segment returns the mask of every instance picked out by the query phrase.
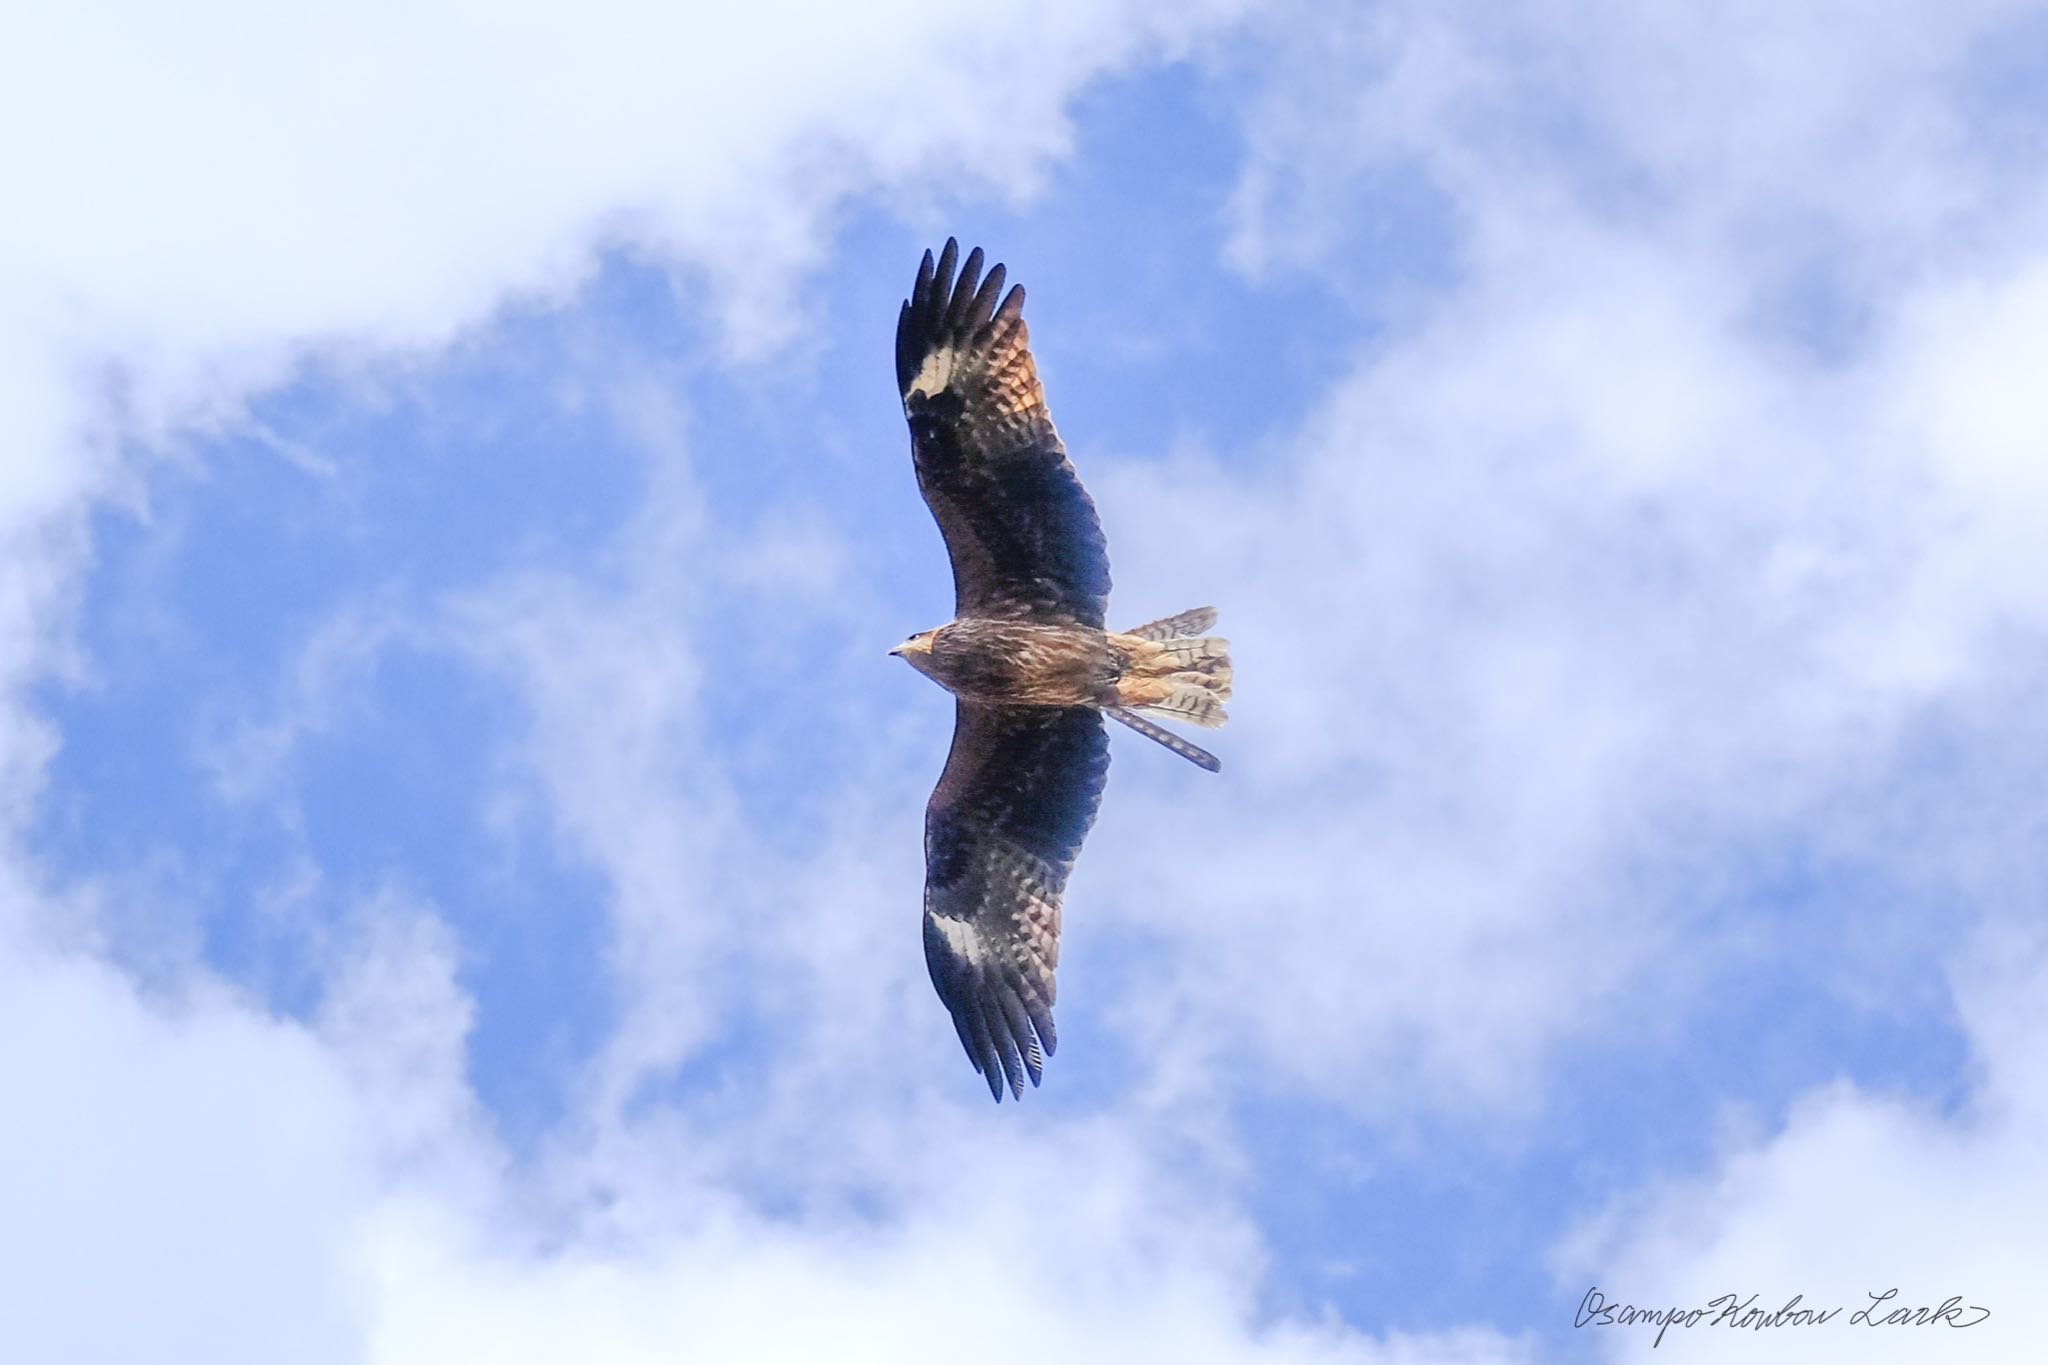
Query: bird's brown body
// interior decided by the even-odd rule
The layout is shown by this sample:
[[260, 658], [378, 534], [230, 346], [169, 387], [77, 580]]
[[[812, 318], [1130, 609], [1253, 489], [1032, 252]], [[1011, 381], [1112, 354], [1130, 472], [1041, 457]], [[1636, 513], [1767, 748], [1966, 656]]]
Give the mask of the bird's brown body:
[[1058, 706], [1103, 706], [1116, 704], [1116, 686], [1129, 658], [1111, 646], [1107, 632], [1077, 625], [969, 618], [952, 622], [920, 638], [926, 647], [903, 649], [907, 661], [957, 696], [986, 703]]
[[[1198, 724], [1220, 724], [1221, 707], [1170, 706], [1177, 693], [1190, 689], [1219, 704], [1229, 696], [1230, 669], [1225, 642], [1214, 639], [1154, 639], [1138, 633], [1116, 633], [1074, 624], [965, 617], [914, 637], [894, 652], [960, 698], [986, 704], [1162, 710]], [[1175, 624], [1185, 626], [1201, 613], [1190, 613]], [[1207, 628], [1209, 613], [1198, 628]]]

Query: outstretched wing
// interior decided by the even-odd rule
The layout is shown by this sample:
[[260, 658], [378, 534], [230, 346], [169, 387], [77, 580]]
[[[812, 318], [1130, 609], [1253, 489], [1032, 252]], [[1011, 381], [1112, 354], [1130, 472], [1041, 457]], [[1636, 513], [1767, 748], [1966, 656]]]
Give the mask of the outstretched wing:
[[1020, 1098], [1025, 1074], [1038, 1085], [1044, 1057], [1056, 1049], [1052, 1012], [1062, 893], [1075, 857], [1096, 813], [1108, 768], [1108, 741], [1100, 716], [1094, 709], [984, 706], [960, 699], [951, 752], [927, 809], [924, 938], [928, 969], [970, 1059], [1000, 1103], [1004, 1082]]
[[1028, 344], [1021, 285], [997, 303], [1005, 276], [1001, 263], [979, 280], [983, 254], [977, 247], [954, 277], [958, 243], [949, 239], [936, 265], [926, 252], [911, 297], [902, 307], [897, 334], [897, 369], [920, 488], [946, 540], [956, 584], [956, 614], [1073, 621], [1101, 629], [1110, 581], [1105, 543], [1093, 503], [1080, 483], [1049, 416]]

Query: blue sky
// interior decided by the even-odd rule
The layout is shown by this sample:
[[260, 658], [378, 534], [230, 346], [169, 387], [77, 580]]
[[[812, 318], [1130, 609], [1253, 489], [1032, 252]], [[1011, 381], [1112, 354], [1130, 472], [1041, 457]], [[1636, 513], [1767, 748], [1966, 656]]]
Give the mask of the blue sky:
[[[0, 231], [0, 438], [0, 1021], [10, 1124], [0, 1146], [0, 1355], [27, 1360], [349, 1361], [940, 1358], [1473, 1363], [1645, 1359], [1648, 1331], [1573, 1323], [1588, 1286], [1644, 1306], [1965, 1298], [1993, 1312], [1972, 1329], [1671, 1330], [1656, 1359], [2028, 1359], [2048, 1192], [2041, 681], [2048, 664], [2048, 422], [2033, 394], [2048, 347], [2048, 28], [2022, 4], [1679, 11], [1620, 5], [887, 5], [866, 19], [790, 3], [709, 20], [637, 10], [235, 15], [227, 46], [123, 10], [45, 16], [0, 45], [0, 161], [34, 206]], [[896, 309], [927, 245], [981, 243], [1022, 283], [1049, 402], [1110, 535], [1117, 624], [1214, 601], [1241, 673], [1218, 780], [1118, 735], [1108, 798], [1067, 895], [1058, 1055], [1021, 1105], [990, 1106], [926, 980], [917, 935], [922, 805], [949, 741], [950, 702], [883, 651], [951, 606], [943, 548], [916, 493], [889, 361]]]

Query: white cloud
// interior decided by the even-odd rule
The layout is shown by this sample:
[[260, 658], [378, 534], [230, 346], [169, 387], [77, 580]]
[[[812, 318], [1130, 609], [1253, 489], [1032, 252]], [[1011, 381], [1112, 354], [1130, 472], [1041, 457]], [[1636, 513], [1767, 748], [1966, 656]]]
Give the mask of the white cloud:
[[2032, 396], [2037, 363], [2048, 362], [2048, 257], [2036, 256], [1920, 292], [1903, 312], [1897, 354], [1887, 373], [1881, 410], [1925, 461], [1927, 531], [1891, 639], [1873, 641], [1881, 668], [1928, 687], [1967, 670], [1970, 652], [2002, 627], [2048, 624], [2048, 592], [2038, 571], [2040, 546], [2048, 541], [2048, 482], [2039, 453], [2048, 441], [2048, 426]]
[[7, 1355], [22, 1360], [268, 1360], [343, 1361], [357, 1358], [359, 1316], [346, 1239], [369, 1191], [358, 1102], [324, 1050], [304, 1030], [264, 1018], [218, 988], [147, 1002], [117, 972], [74, 956], [52, 956], [9, 945], [0, 954], [0, 1020], [11, 1043], [0, 1051], [0, 1088], [8, 1107], [0, 1197], [8, 1213], [0, 1241], [0, 1313]]
[[[793, 1238], [758, 1227], [720, 1226], [693, 1240], [600, 1259], [573, 1254], [542, 1265], [493, 1253], [410, 1208], [392, 1209], [377, 1230], [372, 1260], [388, 1309], [378, 1322], [372, 1358], [382, 1365], [408, 1365], [465, 1355], [510, 1363], [576, 1358], [620, 1365], [688, 1358], [764, 1360], [937, 1361], [965, 1352], [992, 1362], [1156, 1358], [1339, 1365], [1500, 1365], [1530, 1358], [1514, 1344], [1482, 1333], [1363, 1342], [1337, 1326], [1251, 1325], [1236, 1275], [1170, 1244], [1139, 1245], [1087, 1215], [1087, 1201], [1102, 1196], [1101, 1182], [1084, 1174], [1072, 1217], [1050, 1227], [1041, 1212], [971, 1200], [956, 1214], [882, 1232], [850, 1227], [828, 1237]], [[1129, 1224], [1150, 1225], [1119, 1208]]]
[[467, 1043], [475, 1006], [457, 982], [458, 947], [453, 934], [428, 905], [386, 886], [345, 915], [326, 973], [326, 984], [313, 1027], [351, 1083], [370, 1117], [364, 1125], [377, 1143], [377, 1154], [391, 1177], [419, 1181], [438, 1177], [435, 1185], [446, 1193], [487, 1180], [493, 1171], [493, 1153], [467, 1083]]
[[1080, 83], [1202, 31], [1229, 7], [1213, 4], [1167, 14], [1138, 6], [1002, 5], [973, 12], [915, 0], [858, 13], [777, 0], [728, 12], [635, 5], [394, 6], [327, 14], [221, 3], [169, 22], [146, 7], [52, 12], [15, 28], [0, 69], [7, 132], [0, 155], [23, 192], [0, 253], [34, 333], [75, 360], [118, 365], [151, 391], [168, 379], [211, 384], [290, 362], [280, 342], [436, 343], [519, 293], [558, 297], [589, 269], [591, 246], [608, 238], [711, 273], [736, 325], [771, 336], [799, 268], [817, 262], [820, 219], [840, 196], [875, 185], [920, 191], [936, 173], [995, 188], [1024, 185], [1066, 144], [1065, 102]]

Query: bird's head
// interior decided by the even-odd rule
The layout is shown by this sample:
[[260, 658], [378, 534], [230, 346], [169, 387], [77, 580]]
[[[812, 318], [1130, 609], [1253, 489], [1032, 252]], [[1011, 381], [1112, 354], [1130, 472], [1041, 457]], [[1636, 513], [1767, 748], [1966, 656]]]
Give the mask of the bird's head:
[[936, 628], [913, 635], [891, 650], [889, 654], [903, 659], [919, 672], [936, 679], [940, 676], [934, 671], [937, 661], [934, 651], [936, 637], [942, 628]]
[[921, 666], [922, 662], [931, 654], [938, 629], [934, 628], [913, 635], [889, 651], [891, 656], [904, 658], [914, 666]]

